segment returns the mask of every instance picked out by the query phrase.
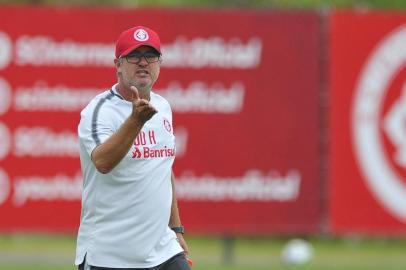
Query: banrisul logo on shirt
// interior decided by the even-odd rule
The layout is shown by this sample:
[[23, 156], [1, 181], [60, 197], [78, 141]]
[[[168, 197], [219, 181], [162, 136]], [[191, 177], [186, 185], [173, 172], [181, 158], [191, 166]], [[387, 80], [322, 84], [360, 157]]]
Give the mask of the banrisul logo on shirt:
[[170, 148], [166, 146], [158, 148], [154, 147], [157, 145], [157, 139], [154, 130], [150, 130], [146, 132], [140, 130], [140, 132], [134, 141], [135, 148], [132, 152], [132, 159], [140, 159], [170, 157], [175, 156], [175, 148]]

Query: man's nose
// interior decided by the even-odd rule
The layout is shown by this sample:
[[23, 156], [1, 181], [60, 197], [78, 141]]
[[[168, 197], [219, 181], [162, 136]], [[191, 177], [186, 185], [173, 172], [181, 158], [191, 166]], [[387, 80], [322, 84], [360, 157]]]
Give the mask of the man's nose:
[[148, 64], [148, 63], [145, 56], [141, 56], [140, 59], [139, 63], [137, 64], [143, 66], [149, 65]]

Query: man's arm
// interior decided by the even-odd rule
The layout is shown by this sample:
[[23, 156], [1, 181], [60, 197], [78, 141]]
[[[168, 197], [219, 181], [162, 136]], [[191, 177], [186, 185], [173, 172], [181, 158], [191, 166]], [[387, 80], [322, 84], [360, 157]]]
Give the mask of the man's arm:
[[123, 158], [128, 152], [143, 126], [146, 121], [147, 121], [157, 112], [147, 100], [140, 99], [136, 88], [132, 86], [131, 88], [134, 94], [133, 105], [133, 109], [132, 113], [115, 133], [104, 142], [95, 148], [91, 154], [91, 158], [98, 171], [105, 174], [111, 171]]
[[[175, 190], [175, 177], [173, 171], [172, 172], [171, 176], [172, 192], [173, 193], [172, 200], [171, 213], [169, 222], [169, 226], [170, 228], [177, 227], [181, 226], [181, 224], [179, 212], [177, 204], [177, 200]], [[184, 250], [186, 256], [188, 257], [189, 253], [188, 247], [182, 233], [176, 233], [178, 239], [181, 246]]]

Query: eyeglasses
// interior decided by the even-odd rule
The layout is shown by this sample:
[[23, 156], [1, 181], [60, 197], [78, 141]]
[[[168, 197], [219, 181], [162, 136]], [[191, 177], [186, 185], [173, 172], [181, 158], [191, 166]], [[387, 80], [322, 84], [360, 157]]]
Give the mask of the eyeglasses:
[[154, 52], [149, 51], [142, 53], [138, 52], [134, 52], [126, 56], [125, 57], [128, 63], [136, 64], [140, 63], [141, 59], [144, 58], [149, 63], [151, 63], [158, 62], [160, 58], [160, 55]]

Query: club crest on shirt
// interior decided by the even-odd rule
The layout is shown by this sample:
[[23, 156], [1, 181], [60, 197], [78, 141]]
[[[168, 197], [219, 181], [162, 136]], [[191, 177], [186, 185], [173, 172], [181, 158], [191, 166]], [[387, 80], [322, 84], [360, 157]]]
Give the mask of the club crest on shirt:
[[169, 121], [170, 120], [168, 120], [165, 118], [163, 118], [163, 123], [166, 130], [170, 133], [172, 133], [172, 127]]

